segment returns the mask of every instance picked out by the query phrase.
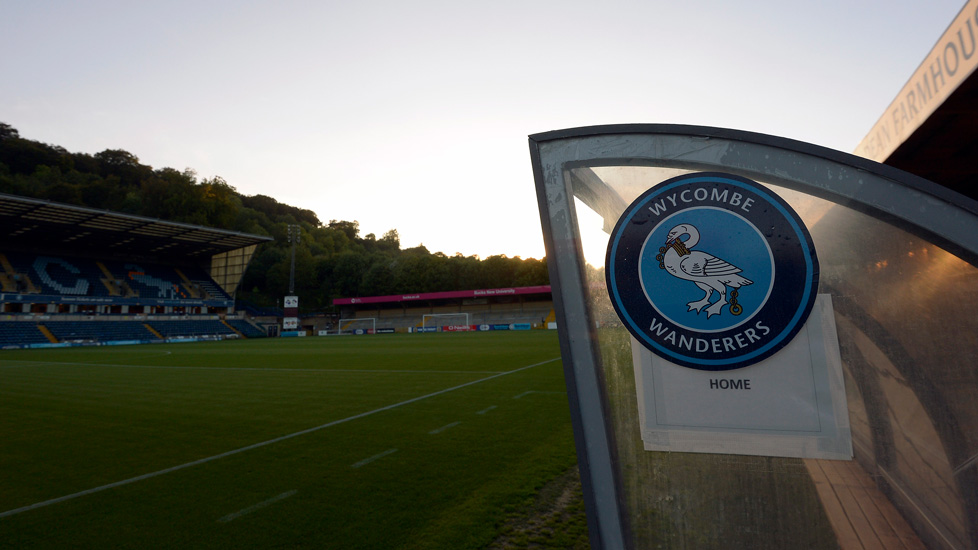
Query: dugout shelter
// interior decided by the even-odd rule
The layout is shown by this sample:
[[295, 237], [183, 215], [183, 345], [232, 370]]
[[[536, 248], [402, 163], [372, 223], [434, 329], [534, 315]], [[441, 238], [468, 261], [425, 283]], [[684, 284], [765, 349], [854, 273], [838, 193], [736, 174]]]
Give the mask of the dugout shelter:
[[[968, 2], [852, 155], [779, 137], [721, 128], [644, 124], [565, 129], [530, 136], [530, 148], [557, 315], [592, 545], [596, 548], [978, 548], [978, 372], [975, 368], [978, 296], [978, 164], [978, 79], [978, 0]], [[821, 266], [816, 296], [831, 308], [819, 325], [834, 327], [835, 335], [818, 341], [835, 343], [843, 385], [838, 395], [847, 409], [831, 427], [852, 445], [828, 459], [824, 440], [809, 439], [802, 432], [824, 430], [830, 417], [819, 413], [811, 427], [797, 430], [777, 449], [758, 449], [754, 442], [788, 433], [784, 427], [804, 417], [773, 413], [757, 389], [774, 379], [764, 368], [790, 366], [772, 354], [772, 362], [718, 372], [664, 363], [619, 325], [627, 321], [612, 308], [617, 297], [588, 279], [582, 242], [592, 239], [609, 243], [608, 259], [628, 244], [625, 228], [647, 223], [650, 239], [669, 203], [641, 202], [661, 189], [682, 189], [683, 182], [750, 179], [783, 199], [807, 226]], [[658, 319], [643, 327], [653, 344], [670, 342]], [[754, 411], [741, 426], [726, 397], [736, 392], [745, 409]], [[587, 210], [604, 220], [597, 228], [578, 224]], [[653, 265], [648, 274], [626, 275], [651, 282], [659, 270]], [[669, 401], [677, 391], [696, 399]], [[623, 297], [627, 285], [614, 287]]]

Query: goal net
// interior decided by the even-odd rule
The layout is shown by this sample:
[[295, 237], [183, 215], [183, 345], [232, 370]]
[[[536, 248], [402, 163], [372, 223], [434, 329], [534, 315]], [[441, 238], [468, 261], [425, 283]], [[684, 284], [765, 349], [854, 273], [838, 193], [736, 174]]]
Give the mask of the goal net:
[[340, 319], [338, 323], [337, 334], [376, 334], [376, 318], [350, 318], [348, 319]]
[[423, 315], [422, 326], [422, 331], [425, 332], [434, 328], [434, 330], [440, 330], [440, 327], [449, 326], [463, 326], [468, 327], [470, 323], [469, 313], [452, 313], [450, 314], [427, 314]]

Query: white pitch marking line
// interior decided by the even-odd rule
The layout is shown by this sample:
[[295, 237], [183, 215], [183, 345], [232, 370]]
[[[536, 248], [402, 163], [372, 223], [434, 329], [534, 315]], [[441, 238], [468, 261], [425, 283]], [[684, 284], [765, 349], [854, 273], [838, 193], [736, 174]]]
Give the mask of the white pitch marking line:
[[517, 395], [512, 398], [515, 399], [519, 399], [525, 396], [536, 393], [543, 394], [564, 394], [567, 392], [553, 391], [543, 391], [531, 390]]
[[494, 409], [498, 408], [497, 407], [496, 405], [492, 405], [482, 410], [476, 412], [476, 414], [483, 415]]
[[428, 432], [431, 435], [435, 435], [445, 431], [458, 425], [461, 424], [461, 421], [457, 421], [435, 429]]
[[428, 394], [324, 424], [216, 455], [127, 479], [26, 506], [6, 511], [0, 513], [0, 518], [6, 517], [113, 488], [133, 483], [209, 462], [311, 433], [327, 428], [434, 397], [507, 375], [516, 373], [559, 360], [558, 357], [497, 374]]
[[381, 458], [385, 457], [398, 451], [398, 448], [393, 448], [377, 454], [362, 460], [358, 462], [351, 465], [351, 468], [359, 468]]
[[0, 365], [8, 367], [24, 367], [36, 364], [47, 365], [83, 366], [123, 368], [162, 369], [199, 370], [265, 371], [300, 372], [312, 372], [329, 373], [333, 372], [352, 373], [378, 373], [382, 374], [397, 373], [430, 374], [506, 374], [506, 371], [449, 371], [435, 370], [427, 371], [423, 370], [363, 369], [312, 369], [290, 368], [256, 367], [218, 367], [139, 365], [95, 363], [85, 362], [65, 362], [22, 360], [15, 360], [11, 363], [27, 363], [27, 365], [17, 364]]
[[288, 498], [296, 494], [298, 490], [291, 490], [238, 511], [227, 515], [217, 520], [219, 523], [227, 523], [237, 518], [268, 506], [274, 503]]

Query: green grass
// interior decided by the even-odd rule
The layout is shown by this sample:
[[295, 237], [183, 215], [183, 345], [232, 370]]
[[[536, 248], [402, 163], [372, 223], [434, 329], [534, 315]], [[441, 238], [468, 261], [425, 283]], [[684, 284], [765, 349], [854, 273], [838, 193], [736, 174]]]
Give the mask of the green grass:
[[[547, 483], [576, 464], [561, 362], [555, 331], [516, 332], [256, 340], [191, 344], [2, 351], [0, 362], [0, 547], [129, 547], [485, 548], [497, 537], [506, 520]], [[6, 512], [202, 460], [271, 440], [275, 442], [132, 482], [5, 516]]]

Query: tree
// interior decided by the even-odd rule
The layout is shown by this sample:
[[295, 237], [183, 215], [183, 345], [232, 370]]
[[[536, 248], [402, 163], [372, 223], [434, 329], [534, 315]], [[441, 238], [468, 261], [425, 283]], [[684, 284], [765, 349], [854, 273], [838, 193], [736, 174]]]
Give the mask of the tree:
[[482, 261], [483, 270], [488, 276], [489, 280], [488, 282], [490, 287], [505, 287], [512, 286], [515, 281], [516, 267], [522, 261], [516, 258], [509, 258], [504, 255], [494, 255]]
[[546, 261], [531, 258], [523, 260], [517, 265], [515, 273], [515, 280], [512, 286], [536, 286], [549, 284], [549, 274]]
[[45, 198], [54, 201], [64, 203], [80, 205], [83, 201], [78, 187], [59, 182], [49, 187], [45, 191]]
[[363, 255], [350, 251], [345, 251], [337, 256], [333, 268], [333, 278], [332, 285], [338, 296], [349, 297], [361, 296], [360, 286], [367, 268], [366, 259]]
[[176, 221], [191, 223], [201, 217], [197, 213], [200, 205], [200, 201], [193, 184], [180, 172], [171, 168], [165, 168], [156, 172], [154, 176], [141, 182], [140, 190], [143, 212], [147, 216]]
[[400, 250], [400, 242], [398, 233], [396, 229], [392, 229], [387, 231], [378, 242], [378, 248], [383, 251], [388, 252], [396, 252]]
[[451, 274], [445, 260], [429, 254], [412, 254], [410, 255], [402, 255], [399, 259], [394, 270], [395, 290], [400, 293], [413, 292], [434, 292], [448, 289], [451, 284]]
[[302, 209], [280, 203], [273, 198], [261, 194], [252, 196], [239, 196], [244, 207], [256, 210], [266, 215], [270, 219], [275, 222], [283, 221], [284, 218], [290, 218], [286, 223], [304, 222], [314, 227], [318, 227], [322, 225], [315, 213], [306, 209]]
[[0, 141], [11, 138], [19, 138], [19, 132], [13, 127], [6, 123], [0, 122]]
[[334, 229], [344, 232], [351, 241], [359, 237], [359, 221], [353, 221], [353, 222], [338, 220], [330, 220], [328, 227]]
[[459, 252], [448, 260], [449, 267], [453, 282], [453, 286], [452, 290], [461, 290], [480, 289], [489, 287], [480, 262], [476, 256], [462, 256]]
[[107, 149], [94, 155], [95, 159], [104, 166], [111, 167], [135, 167], [140, 165], [138, 157], [122, 149]]
[[209, 180], [205, 179], [199, 186], [201, 189], [207, 217], [207, 224], [220, 227], [230, 227], [233, 223], [240, 208], [241, 202], [235, 189], [218, 175]]
[[381, 295], [388, 295], [394, 293], [394, 272], [393, 267], [395, 264], [389, 256], [382, 254], [375, 254], [369, 258], [369, 266], [364, 275], [361, 287], [363, 294], [368, 296]]
[[153, 172], [151, 167], [140, 164], [138, 157], [122, 149], [108, 149], [94, 155], [95, 160], [99, 163], [100, 173], [104, 176], [114, 175], [119, 177], [122, 183], [127, 186], [138, 187], [146, 179], [152, 177]]
[[56, 148], [43, 143], [15, 137], [11, 137], [0, 140], [0, 162], [5, 163], [13, 174], [31, 174], [35, 172], [38, 166], [58, 167], [62, 165], [62, 155]]

